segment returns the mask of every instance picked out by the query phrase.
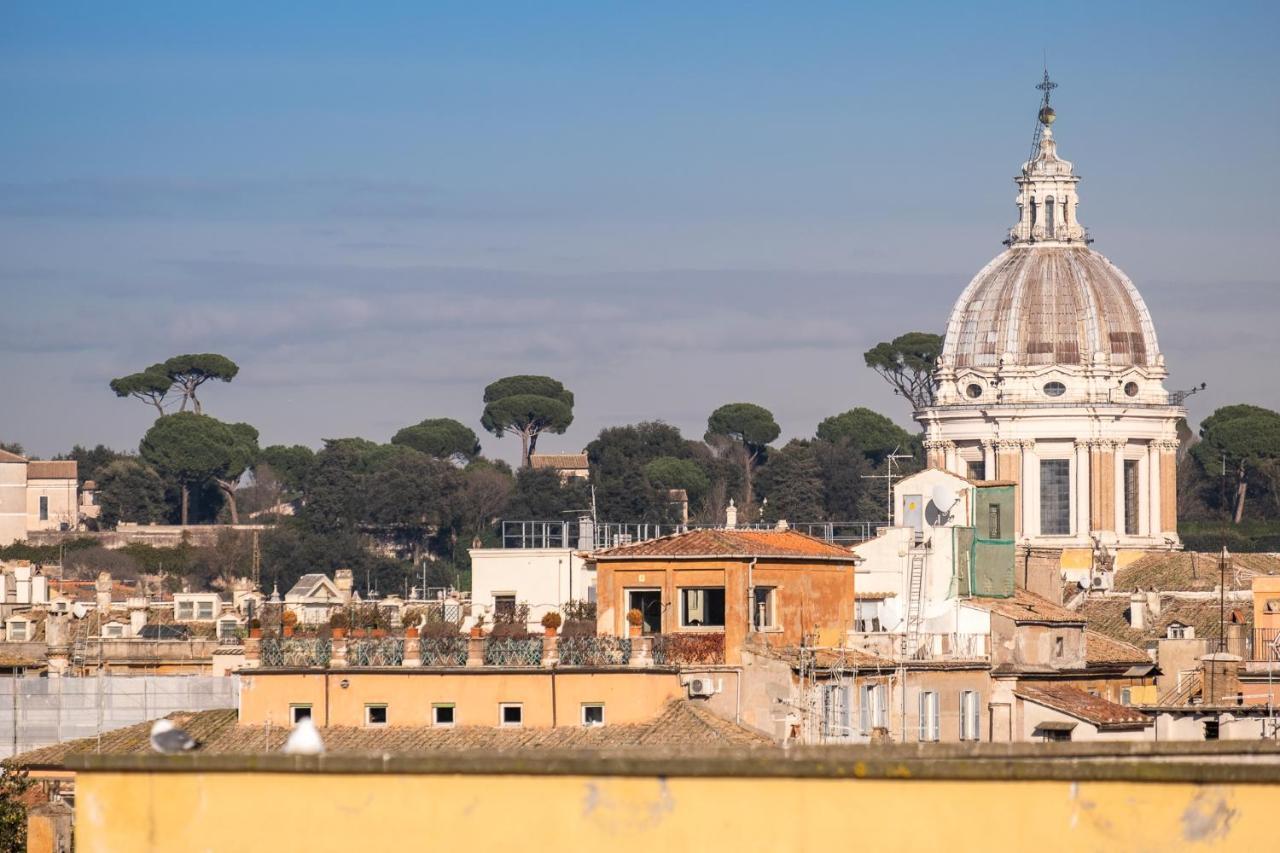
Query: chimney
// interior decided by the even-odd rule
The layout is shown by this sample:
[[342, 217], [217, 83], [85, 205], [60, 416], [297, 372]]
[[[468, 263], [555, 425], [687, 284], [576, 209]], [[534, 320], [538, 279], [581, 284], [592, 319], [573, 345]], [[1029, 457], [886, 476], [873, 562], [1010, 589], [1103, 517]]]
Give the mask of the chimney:
[[353, 578], [353, 572], [349, 569], [339, 569], [335, 571], [334, 582], [340, 593], [343, 606], [350, 605], [352, 598], [352, 592], [354, 583]]
[[1206, 655], [1200, 658], [1203, 669], [1203, 686], [1202, 691], [1205, 705], [1239, 705], [1239, 695], [1242, 691], [1239, 679], [1241, 657], [1227, 653], [1219, 652]]
[[775, 526], [775, 531], [786, 531], [790, 528], [788, 522], [784, 519], [780, 519]]
[[1144, 631], [1147, 627], [1147, 595], [1139, 589], [1132, 593], [1130, 598], [1129, 619], [1131, 628], [1138, 631]]
[[37, 605], [47, 605], [49, 601], [48, 592], [48, 579], [43, 574], [38, 566], [31, 580], [31, 603]]
[[137, 637], [141, 635], [142, 629], [147, 625], [148, 605], [147, 599], [143, 597], [130, 597], [127, 602], [130, 624], [130, 636]]
[[579, 517], [578, 522], [578, 535], [577, 548], [581, 551], [593, 551], [595, 546], [595, 538], [594, 523], [591, 516], [584, 515]]
[[737, 525], [737, 510], [732, 497], [726, 510], [726, 529], [736, 529]]
[[1162, 607], [1160, 595], [1158, 589], [1154, 589], [1146, 594], [1146, 601], [1147, 611], [1153, 619], [1158, 618], [1161, 614]]
[[109, 572], [103, 571], [99, 573], [95, 582], [96, 598], [96, 604], [98, 611], [104, 620], [108, 617], [111, 607], [112, 577]]

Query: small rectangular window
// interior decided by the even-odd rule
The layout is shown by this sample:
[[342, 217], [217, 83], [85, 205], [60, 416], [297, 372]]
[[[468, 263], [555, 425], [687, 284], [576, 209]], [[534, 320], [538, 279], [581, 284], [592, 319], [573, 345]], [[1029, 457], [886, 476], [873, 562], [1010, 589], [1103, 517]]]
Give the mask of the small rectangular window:
[[938, 693], [934, 691], [922, 691], [919, 695], [919, 740], [923, 742], [931, 742], [939, 740], [939, 710]]
[[523, 722], [522, 705], [515, 703], [504, 703], [500, 705], [500, 724], [504, 727], [521, 727]]
[[1132, 536], [1139, 534], [1140, 491], [1139, 484], [1139, 462], [1135, 460], [1124, 460], [1124, 507], [1125, 533]]
[[1060, 636], [1054, 638], [1054, 656], [1060, 658], [1064, 656], [1064, 638]]
[[27, 624], [23, 622], [10, 623], [9, 630], [9, 637], [11, 641], [26, 641], [27, 637]]
[[855, 604], [855, 631], [861, 633], [877, 633], [882, 631], [881, 609], [883, 601], [878, 600], [857, 600]]
[[210, 620], [214, 618], [214, 606], [212, 601], [203, 601], [198, 603], [197, 619]]
[[375, 727], [388, 725], [388, 710], [385, 704], [365, 705], [365, 721], [367, 726]]
[[997, 504], [991, 504], [989, 507], [989, 539], [996, 540], [1001, 539], [1001, 507]]
[[312, 719], [312, 706], [309, 704], [298, 704], [290, 706], [290, 719], [292, 724], [297, 725], [302, 719]]
[[969, 479], [978, 481], [982, 481], [986, 479], [985, 474], [985, 461], [971, 461], [967, 463]]
[[432, 705], [432, 717], [433, 725], [440, 727], [450, 727], [454, 725], [455, 721], [455, 706], [452, 704], [442, 703]]
[[582, 704], [582, 723], [584, 727], [604, 726], [604, 705], [601, 703]]
[[509, 621], [514, 617], [516, 610], [516, 598], [514, 594], [509, 595], [495, 595], [494, 601], [495, 617], [496, 621]]
[[753, 611], [754, 627], [758, 630], [776, 627], [774, 614], [775, 608], [776, 588], [772, 587], [758, 586], [753, 589]]
[[966, 690], [960, 692], [960, 740], [975, 741], [980, 739], [980, 728], [981, 722], [980, 715], [979, 692], [972, 690]]
[[180, 621], [189, 621], [193, 619], [194, 615], [194, 603], [190, 601], [179, 601], [177, 604], [177, 611], [174, 617]]
[[1054, 729], [1041, 730], [1043, 742], [1070, 742], [1072, 739], [1072, 731], [1069, 729]]
[[723, 587], [709, 587], [707, 588], [685, 588], [680, 590], [681, 612], [681, 624], [685, 627], [725, 627], [725, 591]]
[[49, 500], [47, 496], [39, 496], [39, 520], [46, 521], [49, 519]]
[[887, 690], [883, 684], [861, 685], [859, 692], [859, 727], [862, 734], [869, 735], [877, 728], [886, 728], [888, 719], [887, 704]]
[[822, 724], [824, 739], [846, 739], [851, 733], [850, 689], [847, 685], [832, 684], [823, 686], [823, 713]]

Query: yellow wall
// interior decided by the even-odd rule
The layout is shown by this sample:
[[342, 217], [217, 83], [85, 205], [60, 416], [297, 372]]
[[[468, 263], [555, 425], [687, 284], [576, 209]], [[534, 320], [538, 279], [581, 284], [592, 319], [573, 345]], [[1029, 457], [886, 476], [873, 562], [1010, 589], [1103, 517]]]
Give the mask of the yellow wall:
[[524, 726], [544, 728], [553, 726], [552, 697], [555, 693], [555, 726], [580, 726], [581, 704], [604, 702], [607, 724], [648, 722], [656, 717], [671, 698], [685, 695], [677, 673], [645, 670], [586, 673], [555, 673], [546, 670], [454, 673], [422, 672], [362, 672], [354, 669], [328, 672], [264, 674], [253, 671], [242, 671], [240, 719], [241, 725], [288, 724], [290, 704], [310, 704], [317, 725], [363, 726], [365, 704], [386, 704], [389, 726], [431, 726], [433, 702], [455, 704], [455, 725], [498, 726], [499, 703], [522, 703]]
[[83, 853], [134, 851], [391, 850], [429, 836], [431, 850], [470, 850], [505, 846], [648, 853], [655, 851], [801, 851], [863, 849], [972, 851], [1143, 850], [1263, 850], [1275, 847], [1274, 811], [1280, 784], [1201, 785], [1175, 782], [966, 781], [808, 778], [682, 778], [561, 776], [278, 773], [166, 773], [82, 771], [77, 781], [77, 850]]

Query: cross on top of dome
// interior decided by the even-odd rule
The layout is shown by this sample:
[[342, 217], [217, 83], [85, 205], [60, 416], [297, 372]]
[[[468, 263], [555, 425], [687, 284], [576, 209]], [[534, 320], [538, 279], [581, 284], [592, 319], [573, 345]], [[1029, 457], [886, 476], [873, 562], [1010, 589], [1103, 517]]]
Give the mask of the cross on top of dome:
[[1052, 129], [1057, 114], [1050, 105], [1050, 94], [1058, 86], [1050, 79], [1046, 69], [1042, 82], [1035, 87], [1043, 93], [1030, 156], [1023, 166], [1021, 174], [1015, 180], [1019, 188], [1017, 203], [1020, 212], [1018, 224], [1011, 229], [1005, 243], [1010, 246], [1039, 244], [1054, 245], [1082, 245], [1090, 242], [1086, 230], [1075, 220], [1078, 201], [1076, 185], [1080, 179], [1074, 174], [1073, 163], [1059, 157]]

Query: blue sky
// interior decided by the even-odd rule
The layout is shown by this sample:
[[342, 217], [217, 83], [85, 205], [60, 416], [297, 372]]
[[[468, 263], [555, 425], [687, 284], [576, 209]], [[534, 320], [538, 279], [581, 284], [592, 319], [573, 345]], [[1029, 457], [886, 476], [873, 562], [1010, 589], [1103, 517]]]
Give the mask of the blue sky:
[[[561, 377], [579, 396], [575, 426], [545, 446], [576, 450], [607, 425], [660, 417], [698, 436], [714, 405], [747, 399], [773, 408], [787, 437], [809, 435], [823, 416], [867, 404], [906, 422], [909, 413], [861, 363], [863, 350], [906, 329], [939, 329], [967, 280], [995, 253], [1014, 216], [1012, 179], [1030, 144], [1043, 54], [1056, 81], [1060, 151], [1082, 174], [1080, 215], [1102, 251], [1131, 275], [1153, 312], [1175, 388], [1208, 381], [1191, 414], [1241, 400], [1280, 408], [1275, 322], [1280, 310], [1274, 198], [1279, 194], [1276, 4], [1074, 4], [1058, 13], [1025, 4], [342, 3], [5, 3], [0, 10], [0, 289], [0, 355], [6, 364], [0, 436], [47, 455], [87, 441], [132, 448], [151, 420], [142, 404], [114, 399], [106, 381], [181, 351], [222, 351], [242, 364], [241, 377], [206, 394], [213, 415], [255, 423], [267, 444], [358, 434], [380, 440], [423, 417], [454, 416], [478, 429], [482, 385], [501, 375], [528, 371]], [[487, 438], [486, 451], [512, 458], [514, 442]]]

